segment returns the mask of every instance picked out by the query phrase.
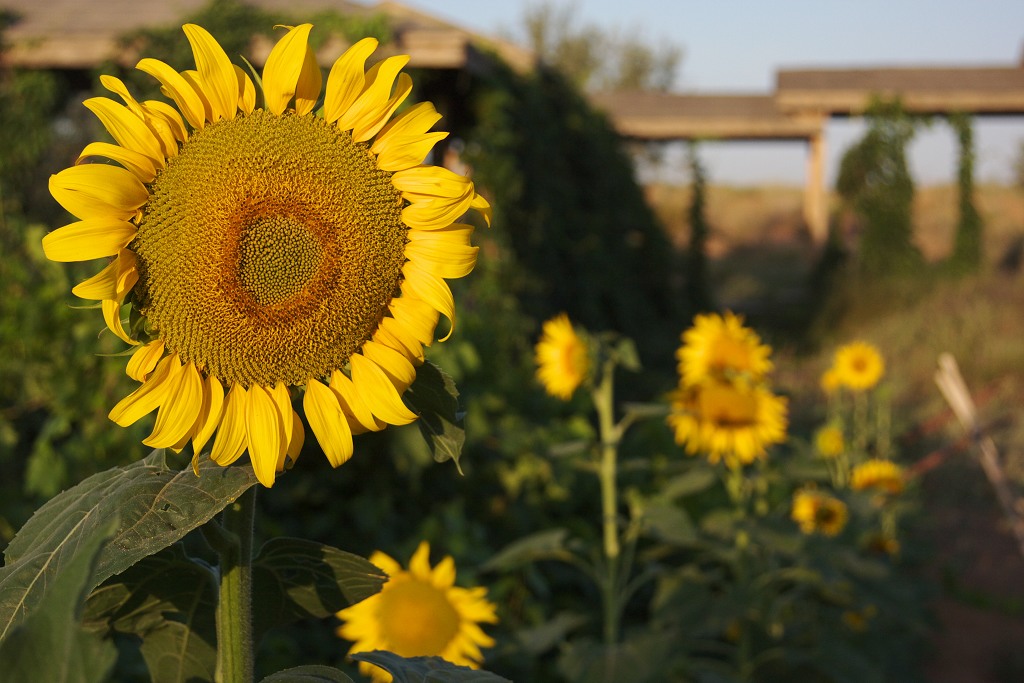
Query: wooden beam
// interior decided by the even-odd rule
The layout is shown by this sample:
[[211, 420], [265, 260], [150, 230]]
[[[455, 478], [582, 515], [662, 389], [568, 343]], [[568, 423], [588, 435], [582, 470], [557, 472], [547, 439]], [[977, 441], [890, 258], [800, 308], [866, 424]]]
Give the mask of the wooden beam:
[[829, 216], [828, 211], [828, 195], [825, 180], [825, 151], [826, 147], [824, 125], [809, 139], [807, 171], [803, 201], [804, 217], [814, 243], [819, 246], [824, 244], [827, 238]]

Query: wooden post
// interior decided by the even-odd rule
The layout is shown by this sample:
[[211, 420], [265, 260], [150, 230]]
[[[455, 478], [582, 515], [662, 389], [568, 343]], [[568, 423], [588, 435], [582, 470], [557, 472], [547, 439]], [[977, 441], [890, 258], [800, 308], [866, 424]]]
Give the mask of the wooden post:
[[824, 174], [825, 160], [825, 117], [820, 117], [818, 131], [808, 139], [809, 143], [807, 173], [803, 204], [805, 221], [810, 231], [812, 239], [816, 245], [823, 245], [827, 239], [828, 225], [828, 214], [827, 191]]

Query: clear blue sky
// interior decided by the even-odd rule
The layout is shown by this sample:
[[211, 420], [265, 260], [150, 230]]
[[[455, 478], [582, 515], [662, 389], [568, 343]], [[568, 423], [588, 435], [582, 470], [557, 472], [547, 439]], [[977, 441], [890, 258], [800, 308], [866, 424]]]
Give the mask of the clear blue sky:
[[[576, 14], [581, 21], [607, 29], [633, 32], [654, 42], [671, 41], [685, 50], [676, 90], [704, 92], [771, 92], [777, 68], [818, 67], [963, 65], [1019, 65], [1024, 57], [1024, 0], [576, 0]], [[729, 182], [802, 182], [806, 157], [801, 143], [718, 143], [705, 145], [705, 157], [714, 180]], [[520, 36], [525, 8], [538, 3], [534, 0], [402, 0], [408, 4], [476, 31], [491, 35]], [[979, 179], [1009, 180], [1024, 137], [1024, 116], [1002, 119], [981, 119], [976, 124]], [[955, 176], [955, 146], [950, 130], [939, 122], [918, 134], [910, 149], [912, 172], [920, 183], [948, 181]], [[832, 122], [827, 129], [830, 183], [842, 152], [863, 130], [858, 120]], [[556, 0], [558, 5], [573, 4], [565, 0]]]

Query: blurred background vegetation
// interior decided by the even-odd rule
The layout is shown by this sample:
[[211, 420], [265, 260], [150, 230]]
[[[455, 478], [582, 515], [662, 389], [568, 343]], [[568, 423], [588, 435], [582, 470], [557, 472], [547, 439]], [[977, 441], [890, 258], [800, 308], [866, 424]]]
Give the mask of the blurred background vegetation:
[[[814, 581], [792, 577], [758, 594], [732, 579], [726, 529], [712, 513], [722, 507], [723, 490], [674, 444], [664, 424], [638, 425], [623, 445], [622, 489], [657, 497], [684, 474], [695, 482], [678, 489], [672, 506], [691, 528], [671, 548], [672, 565], [628, 604], [625, 633], [637, 659], [658, 663], [649, 680], [749, 680], [876, 681], [952, 680], [928, 665], [945, 646], [941, 617], [967, 607], [996, 617], [983, 680], [1012, 682], [1024, 678], [1020, 633], [998, 621], [1024, 617], [1023, 564], [1000, 529], [993, 498], [931, 380], [939, 352], [953, 352], [978, 396], [983, 424], [1002, 447], [1014, 485], [1024, 484], [1024, 345], [1024, 275], [1024, 187], [974, 187], [969, 118], [951, 120], [963, 148], [957, 188], [915, 188], [903, 151], [920, 122], [901, 113], [898, 102], [880, 103], [869, 115], [868, 133], [846, 155], [836, 190], [830, 239], [824, 249], [810, 243], [801, 223], [799, 189], [717, 187], [691, 149], [691, 186], [636, 185], [633, 161], [657, 149], [626, 147], [583, 95], [585, 88], [667, 88], [683, 50], [579, 25], [555, 5], [539, 5], [523, 21], [543, 65], [525, 75], [502, 65], [460, 87], [468, 115], [444, 122], [495, 210], [494, 228], [477, 230], [480, 260], [473, 275], [453, 284], [460, 316], [457, 333], [428, 355], [456, 379], [466, 411], [467, 442], [460, 476], [450, 464], [434, 465], [414, 426], [360, 437], [354, 459], [331, 474], [311, 438], [296, 468], [260, 497], [260, 536], [298, 535], [366, 555], [376, 549], [407, 558], [422, 538], [457, 560], [460, 583], [487, 585], [503, 619], [486, 668], [519, 681], [586, 680], [584, 641], [600, 628], [587, 614], [594, 597], [571, 570], [549, 562], [500, 573], [480, 569], [507, 545], [540, 530], [561, 526], [583, 541], [596, 540], [597, 484], [564, 444], [594, 438], [585, 396], [565, 405], [545, 395], [533, 378], [533, 347], [542, 321], [562, 311], [591, 331], [613, 330], [634, 340], [644, 369], [621, 382], [622, 402], [660, 400], [675, 384], [674, 350], [694, 313], [711, 308], [737, 310], [776, 350], [776, 388], [790, 397], [791, 443], [774, 452], [762, 494], [771, 511], [752, 526], [759, 571], [802, 568]], [[41, 235], [70, 221], [46, 192], [47, 176], [70, 164], [84, 145], [105, 135], [80, 102], [102, 73], [116, 73], [141, 95], [153, 96], [152, 85], [114, 64], [84, 77], [41, 71], [0, 70], [0, 524], [0, 546], [49, 497], [95, 472], [142, 458], [145, 427], [117, 428], [105, 418], [110, 406], [131, 390], [120, 343], [104, 332], [98, 312], [82, 310], [69, 289], [95, 269], [48, 262], [40, 249]], [[853, 337], [871, 340], [888, 360], [892, 431], [904, 464], [916, 474], [902, 512], [908, 526], [901, 553], [894, 557], [861, 557], [800, 533], [784, 513], [791, 490], [808, 473], [811, 436], [825, 417], [818, 381], [836, 346]], [[344, 650], [329, 624], [311, 623], [268, 638], [260, 655], [270, 671], [297, 661], [340, 663]], [[251, 37], [285, 20], [235, 2], [216, 2], [195, 18], [233, 54], [245, 53]], [[125, 40], [181, 69], [191, 63], [178, 27], [126, 36]], [[325, 15], [306, 19], [340, 36], [389, 35], [386, 21]], [[750, 628], [766, 667], [752, 672], [733, 667], [738, 629]], [[428, 96], [438, 76], [413, 72], [418, 96]], [[661, 568], [669, 558], [651, 554], [644, 560]]]

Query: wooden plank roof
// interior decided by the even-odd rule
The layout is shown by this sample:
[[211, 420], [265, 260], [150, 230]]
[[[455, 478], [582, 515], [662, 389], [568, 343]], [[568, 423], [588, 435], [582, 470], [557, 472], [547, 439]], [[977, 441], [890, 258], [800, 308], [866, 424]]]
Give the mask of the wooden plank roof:
[[1024, 67], [1010, 66], [1006, 67], [892, 67], [837, 69], [793, 69], [778, 71], [775, 96], [779, 107], [784, 112], [816, 110], [833, 115], [856, 115], [864, 112], [873, 95], [898, 96], [907, 111], [925, 114], [941, 114], [957, 111], [976, 114], [1024, 114]]
[[[119, 37], [140, 29], [175, 25], [208, 4], [209, 0], [6, 0], [0, 0], [0, 7], [19, 18], [4, 34], [7, 49], [2, 57], [7, 64], [31, 68], [64, 69], [89, 69], [109, 60], [133, 65], [140, 55], [124, 53]], [[371, 4], [341, 0], [246, 0], [251, 6], [301, 18], [305, 15], [327, 10], [357, 16], [388, 15], [395, 35], [393, 44], [382, 47], [382, 54], [402, 53], [410, 55], [410, 66], [421, 68], [456, 69], [481, 67], [484, 50], [493, 51], [515, 68], [528, 69], [533, 63], [533, 53], [510, 42], [479, 35], [390, 0]], [[328, 41], [319, 54], [322, 64], [330, 64], [347, 46], [336, 41]], [[256, 40], [251, 58], [261, 64], [271, 46], [267, 41]]]
[[780, 111], [772, 95], [720, 94], [678, 94], [644, 91], [613, 91], [593, 94], [589, 99], [595, 106], [609, 115], [619, 133], [627, 137], [651, 140], [686, 139], [730, 139], [735, 140], [784, 139], [805, 140], [820, 132], [823, 123], [820, 116], [790, 115]]

